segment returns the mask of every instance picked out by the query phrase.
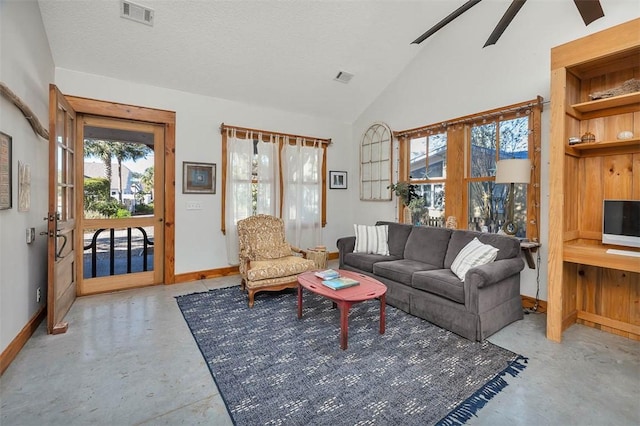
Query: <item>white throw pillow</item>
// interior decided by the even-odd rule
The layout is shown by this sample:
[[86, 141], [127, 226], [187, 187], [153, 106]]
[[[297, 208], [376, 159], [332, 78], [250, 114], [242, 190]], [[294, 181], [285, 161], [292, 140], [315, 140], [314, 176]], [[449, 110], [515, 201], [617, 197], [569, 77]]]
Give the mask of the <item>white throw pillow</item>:
[[499, 249], [487, 244], [481, 243], [476, 236], [475, 238], [466, 245], [457, 255], [451, 266], [451, 270], [464, 282], [466, 273], [471, 268], [492, 262], [496, 259]]
[[366, 226], [368, 225], [354, 225], [356, 238], [354, 253], [371, 253], [383, 255], [389, 255], [388, 242], [388, 225]]

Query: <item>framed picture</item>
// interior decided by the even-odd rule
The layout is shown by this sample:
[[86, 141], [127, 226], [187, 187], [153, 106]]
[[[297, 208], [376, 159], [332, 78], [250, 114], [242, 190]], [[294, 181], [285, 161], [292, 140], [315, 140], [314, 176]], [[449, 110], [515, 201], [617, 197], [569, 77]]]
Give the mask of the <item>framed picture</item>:
[[347, 189], [347, 171], [330, 171], [329, 174], [330, 185], [330, 189]]
[[216, 190], [216, 164], [210, 163], [183, 162], [183, 193], [215, 194]]
[[11, 180], [12, 176], [12, 168], [11, 170], [12, 161], [11, 157], [12, 137], [4, 133], [0, 132], [0, 210], [9, 209], [12, 207], [12, 184]]

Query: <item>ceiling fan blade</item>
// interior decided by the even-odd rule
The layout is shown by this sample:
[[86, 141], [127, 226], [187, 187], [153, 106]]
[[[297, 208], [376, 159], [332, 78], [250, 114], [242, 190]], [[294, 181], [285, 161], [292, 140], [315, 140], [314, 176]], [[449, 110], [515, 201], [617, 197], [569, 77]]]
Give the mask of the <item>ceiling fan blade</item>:
[[524, 4], [527, 0], [513, 0], [511, 4], [502, 17], [487, 40], [483, 47], [483, 48], [496, 43], [502, 34], [508, 26]]
[[585, 24], [588, 25], [594, 21], [604, 16], [604, 12], [601, 5], [599, 0], [573, 0]]
[[443, 19], [411, 43], [412, 44], [419, 44], [442, 28], [449, 23], [462, 14], [481, 1], [482, 0], [468, 0], [467, 2]]

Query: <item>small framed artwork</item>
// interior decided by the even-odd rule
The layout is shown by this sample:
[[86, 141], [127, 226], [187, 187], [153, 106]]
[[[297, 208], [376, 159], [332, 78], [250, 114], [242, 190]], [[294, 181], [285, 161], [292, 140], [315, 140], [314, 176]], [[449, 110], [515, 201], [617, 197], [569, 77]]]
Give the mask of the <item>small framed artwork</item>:
[[215, 194], [216, 190], [216, 164], [210, 163], [183, 162], [183, 193], [202, 194]]
[[347, 189], [347, 171], [330, 171], [329, 174], [330, 185], [330, 189]]
[[12, 160], [11, 156], [12, 154], [11, 150], [12, 138], [7, 134], [0, 132], [0, 210], [9, 209], [12, 207], [12, 184], [11, 180], [12, 176]]

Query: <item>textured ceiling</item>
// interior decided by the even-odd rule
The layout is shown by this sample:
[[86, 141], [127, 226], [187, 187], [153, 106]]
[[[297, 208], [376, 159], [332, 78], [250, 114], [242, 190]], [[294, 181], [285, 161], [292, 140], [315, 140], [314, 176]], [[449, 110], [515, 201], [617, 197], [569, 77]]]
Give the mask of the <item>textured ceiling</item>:
[[[69, 69], [194, 93], [352, 122], [398, 74], [425, 45], [410, 45], [411, 41], [456, 7], [456, 1], [400, 1], [396, 0], [342, 1], [313, 0], [279, 1], [274, 0], [194, 1], [169, 1], [141, 0], [134, 2], [155, 9], [154, 27], [120, 18], [119, 0], [83, 1], [39, 0], [41, 13], [56, 66]], [[332, 80], [340, 70], [351, 72], [356, 76], [347, 84]], [[473, 9], [466, 15], [472, 19]]]
[[[340, 0], [287, 0], [181, 1], [141, 0], [134, 2], [155, 10], [154, 27], [120, 18], [120, 2], [112, 0], [85, 1], [39, 0], [41, 14], [56, 66], [69, 69], [215, 97], [353, 122], [414, 57], [422, 49], [428, 48], [431, 39], [417, 46], [409, 43], [460, 5], [463, 1]], [[501, 0], [477, 5], [433, 37], [445, 36], [447, 31], [459, 31], [472, 22], [486, 27], [478, 40], [487, 35], [509, 2]], [[356, 74], [349, 84], [332, 80], [340, 70]], [[491, 14], [489, 22], [481, 18]]]

